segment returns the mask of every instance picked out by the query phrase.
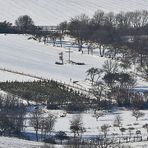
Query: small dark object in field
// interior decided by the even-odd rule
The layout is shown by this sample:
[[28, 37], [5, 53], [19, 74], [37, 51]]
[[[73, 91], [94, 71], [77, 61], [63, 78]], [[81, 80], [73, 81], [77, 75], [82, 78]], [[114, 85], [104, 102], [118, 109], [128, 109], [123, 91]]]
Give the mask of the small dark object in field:
[[80, 81], [73, 81], [73, 83], [78, 83]]
[[54, 63], [58, 65], [63, 65], [63, 63], [57, 62]]
[[85, 63], [77, 62], [71, 61], [69, 62], [75, 65], [85, 65]]
[[77, 63], [77, 65], [85, 65], [85, 63]]
[[28, 40], [32, 40], [30, 39], [36, 40], [36, 38], [34, 37], [29, 37]]

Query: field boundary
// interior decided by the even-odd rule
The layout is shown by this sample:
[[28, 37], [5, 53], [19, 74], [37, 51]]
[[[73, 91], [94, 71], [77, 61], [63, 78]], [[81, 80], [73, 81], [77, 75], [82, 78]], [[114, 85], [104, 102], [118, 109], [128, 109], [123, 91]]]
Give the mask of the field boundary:
[[90, 93], [89, 89], [87, 89], [81, 86], [75, 84], [71, 85], [73, 84], [67, 84], [64, 82], [52, 79], [53, 78], [49, 79], [51, 78], [44, 78], [40, 76], [35, 75], [22, 72], [17, 71], [4, 68], [0, 68], [0, 71], [8, 72], [11, 73], [24, 76], [37, 79], [39, 80], [48, 81], [52, 80], [59, 83], [64, 85], [65, 86], [73, 89], [77, 91], [79, 91], [85, 94], [89, 95]]

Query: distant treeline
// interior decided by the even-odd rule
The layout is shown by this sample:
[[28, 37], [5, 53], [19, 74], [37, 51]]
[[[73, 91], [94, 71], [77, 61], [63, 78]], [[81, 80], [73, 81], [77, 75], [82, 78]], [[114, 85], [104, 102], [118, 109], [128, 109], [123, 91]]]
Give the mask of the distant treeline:
[[[73, 32], [76, 36], [79, 34], [81, 38], [88, 39], [93, 39], [96, 37], [93, 35], [95, 32], [96, 35], [101, 34], [102, 38], [102, 39], [108, 37], [108, 42], [114, 39], [115, 40], [112, 35], [115, 33], [121, 35], [147, 35], [148, 33], [148, 12], [147, 10], [126, 12], [121, 12], [116, 14], [113, 12], [105, 13], [105, 12], [101, 10], [97, 10], [94, 14], [92, 18], [91, 18], [84, 14], [82, 14], [79, 16], [73, 17], [69, 22], [65, 21], [59, 24], [59, 28], [57, 28], [63, 32], [66, 30], [71, 31], [75, 31]], [[34, 35], [34, 31], [38, 28], [35, 24], [31, 17], [27, 15], [24, 15], [17, 18], [14, 25], [6, 20], [7, 21], [1, 22], [0, 23], [0, 33], [23, 32], [21, 33], [33, 33]], [[109, 33], [107, 35], [106, 31], [107, 32]], [[48, 28], [47, 31], [49, 31]]]
[[59, 40], [62, 48], [62, 41], [65, 35], [68, 35], [75, 39], [75, 44], [77, 44], [79, 48], [79, 51], [83, 51], [82, 49], [84, 44], [87, 45], [88, 50], [88, 54], [93, 54], [94, 49], [99, 49], [100, 56], [103, 57], [107, 55], [110, 58], [115, 59], [120, 58], [124, 62], [132, 64], [138, 63], [140, 66], [144, 66], [144, 69], [139, 69], [143, 71], [147, 76], [148, 63], [148, 11], [144, 10], [140, 11], [122, 12], [116, 14], [112, 12], [106, 13], [101, 10], [97, 10], [94, 14], [92, 18], [91, 18], [84, 14], [71, 18], [71, 20], [62, 22], [58, 25], [57, 29], [51, 30], [45, 30], [41, 27], [37, 27], [31, 17], [27, 15], [21, 16], [15, 21], [15, 26], [12, 26], [12, 24], [6, 21], [0, 23], [0, 33], [13, 33], [30, 34], [34, 36], [33, 38], [39, 42], [43, 41], [44, 43], [48, 43], [49, 39], [53, 42], [53, 46], [56, 46], [56, 41]]
[[[135, 50], [141, 57], [141, 65], [143, 64], [143, 60], [142, 57], [148, 54], [148, 49], [148, 11], [142, 10], [144, 11], [126, 12], [127, 13], [122, 12], [117, 14], [115, 14], [112, 12], [106, 13], [103, 11], [99, 10], [95, 12], [94, 17], [90, 18], [84, 14], [81, 15], [73, 18], [68, 23], [64, 22], [60, 24], [62, 31], [67, 30], [67, 33], [72, 37], [76, 39], [80, 51], [82, 50], [82, 46], [84, 43], [89, 45], [88, 48], [93, 48], [92, 44], [98, 45], [98, 48], [100, 48], [100, 56], [104, 56], [105, 52], [104, 51], [106, 47], [114, 50], [113, 54], [114, 58], [119, 51], [119, 49], [123, 50], [122, 54], [123, 53], [126, 53], [127, 48], [128, 49], [135, 49], [129, 52], [135, 53]], [[101, 48], [105, 48], [103, 50], [101, 52]], [[66, 27], [65, 29], [63, 28]]]
[[[116, 14], [112, 12], [106, 13], [103, 11], [99, 10], [95, 12], [93, 17], [91, 18], [84, 14], [71, 18], [71, 20], [62, 22], [59, 24], [57, 30], [52, 31], [48, 31], [38, 30], [33, 33], [35, 37], [39, 42], [42, 41], [46, 44], [50, 39], [53, 43], [53, 46], [56, 46], [56, 41], [60, 39], [61, 46], [62, 48], [62, 41], [65, 35], [69, 35], [71, 37], [75, 39], [75, 44], [77, 44], [79, 48], [79, 51], [83, 51], [82, 49], [84, 44], [87, 45], [88, 50], [88, 54], [93, 54], [94, 49], [99, 49], [101, 57], [105, 57], [107, 53], [109, 58], [115, 59], [119, 58], [118, 56], [119, 54], [123, 61], [127, 61], [132, 64], [138, 62], [141, 66], [144, 65], [148, 58], [148, 11], [145, 10], [141, 11], [125, 12], [121, 12]], [[133, 61], [129, 61], [129, 59], [132, 60]]]

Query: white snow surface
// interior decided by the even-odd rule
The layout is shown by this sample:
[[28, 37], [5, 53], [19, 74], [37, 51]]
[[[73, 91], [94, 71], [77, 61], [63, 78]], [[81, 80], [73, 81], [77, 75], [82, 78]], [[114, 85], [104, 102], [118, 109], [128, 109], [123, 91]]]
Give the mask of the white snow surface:
[[[81, 117], [83, 126], [86, 130], [87, 131], [83, 133], [83, 138], [86, 139], [92, 138], [92, 139], [100, 135], [104, 135], [103, 134], [101, 130], [101, 126], [104, 125], [104, 124], [109, 126], [108, 134], [110, 137], [114, 137], [116, 139], [124, 137], [129, 136], [129, 128], [133, 127], [131, 138], [132, 137], [136, 136], [136, 131], [139, 130], [141, 131], [141, 134], [143, 138], [143, 140], [146, 140], [147, 136], [147, 130], [142, 127], [146, 124], [147, 124], [148, 120], [148, 112], [147, 110], [143, 111], [140, 112], [143, 112], [145, 114], [144, 117], [138, 119], [138, 121], [136, 121], [135, 117], [132, 116], [132, 111], [123, 108], [120, 110], [115, 110], [111, 112], [103, 111], [104, 112], [104, 116], [100, 117], [97, 121], [96, 118], [94, 116], [94, 112], [90, 110], [90, 111], [85, 112], [78, 114], [80, 113], [69, 114], [68, 112], [65, 117], [61, 117], [65, 112], [61, 110], [48, 110], [44, 115], [44, 116], [48, 115], [46, 113], [50, 113], [55, 115], [57, 117], [53, 133], [55, 133], [59, 131], [63, 131], [67, 133], [68, 136], [73, 136], [73, 134], [70, 129], [70, 124], [74, 117], [79, 116], [80, 114]], [[130, 148], [146, 148], [148, 147], [148, 143], [145, 141], [141, 142], [129, 143], [126, 144], [124, 140], [124, 145], [129, 145], [133, 146]], [[122, 136], [122, 134], [118, 127], [114, 126], [114, 121], [117, 116], [118, 115], [119, 115], [121, 119], [121, 127], [125, 128], [126, 130], [123, 134]], [[28, 126], [29, 122], [26, 122], [27, 127], [26, 125], [25, 132], [29, 135], [33, 135], [33, 133], [35, 134], [33, 127]], [[29, 117], [30, 115], [28, 114], [27, 116]]]
[[[101, 58], [98, 56], [93, 56], [85, 54], [81, 54], [80, 52], [77, 52], [77, 48], [71, 55], [71, 59], [75, 61], [76, 62], [83, 62], [87, 65], [75, 65], [69, 64], [67, 63], [68, 57], [67, 49], [58, 47], [54, 47], [46, 45], [42, 43], [38, 43], [37, 41], [26, 39], [28, 38], [27, 36], [19, 35], [0, 35], [0, 57], [1, 55], [0, 62], [0, 68], [4, 68], [16, 71], [34, 75], [49, 79], [52, 79], [65, 82], [68, 83], [70, 82], [70, 78], [74, 81], [79, 81], [83, 82], [85, 80], [86, 76], [86, 72], [89, 68], [94, 67], [101, 67], [104, 62], [106, 59], [105, 58]], [[61, 65], [56, 65], [55, 62], [60, 60], [59, 59], [59, 53], [63, 51], [64, 57], [64, 62], [67, 64]], [[0, 77], [0, 80], [3, 81], [3, 77]]]
[[146, 0], [0, 0], [0, 21], [4, 21], [5, 20], [9, 21], [13, 23], [20, 15], [26, 15], [26, 14], [32, 17], [36, 25], [56, 25], [63, 21], [80, 14], [85, 13], [90, 16], [92, 16], [96, 10], [100, 9], [105, 11], [107, 12], [112, 11], [116, 12], [125, 11], [140, 10], [145, 9], [147, 10], [148, 5], [148, 1]]
[[[4, 68], [10, 70], [44, 78], [47, 79], [51, 79], [68, 84], [69, 84], [73, 85], [74, 80], [79, 82], [74, 86], [80, 87], [83, 86], [83, 88], [89, 88], [90, 86], [88, 82], [87, 80], [86, 82], [86, 72], [90, 67], [102, 68], [102, 66], [107, 59], [107, 58], [99, 56], [98, 48], [94, 51], [94, 55], [88, 55], [87, 53], [87, 49], [83, 49], [85, 53], [78, 52], [78, 48], [71, 48], [71, 58], [74, 62], [78, 62], [85, 63], [85, 65], [77, 65], [69, 64], [68, 61], [68, 48], [71, 46], [70, 43], [72, 39], [66, 38], [65, 39], [65, 43], [63, 48], [59, 47], [54, 47], [50, 44], [44, 44], [34, 40], [29, 40], [27, 39], [31, 36], [23, 35], [5, 35], [1, 34], [0, 37], [0, 69]], [[22, 81], [29, 81], [36, 80], [36, 78], [34, 78], [13, 73], [7, 72], [2, 71], [0, 70], [0, 81], [15, 81], [13, 80]], [[137, 86], [136, 90], [148, 90], [148, 84], [147, 82], [140, 79], [138, 79]], [[54, 63], [59, 60], [59, 52], [63, 52], [64, 61], [64, 65], [58, 65]]]
[[[41, 148], [45, 145], [43, 144], [45, 143], [39, 142], [24, 140], [16, 138], [4, 137], [0, 137], [0, 148]], [[58, 145], [54, 145], [54, 148], [62, 148], [62, 146]]]
[[41, 148], [42, 145], [43, 147], [43, 143], [35, 142], [24, 140], [19, 139], [15, 138], [1, 137], [0, 138], [0, 148]]
[[8, 81], [32, 81], [36, 79], [30, 77], [24, 76], [17, 74], [12, 73], [4, 71], [0, 71], [0, 81], [5, 81], [3, 82]]
[[[143, 112], [145, 114], [144, 117], [138, 119], [140, 120], [136, 121], [135, 117], [132, 116], [132, 111], [126, 110], [118, 110], [116, 111], [108, 112], [104, 111], [104, 116], [100, 117], [97, 122], [95, 116], [94, 118], [94, 113], [91, 111], [80, 114], [67, 114], [66, 117], [59, 117], [55, 125], [55, 131], [57, 131], [61, 130], [71, 135], [73, 135], [70, 130], [70, 121], [71, 121], [73, 117], [78, 116], [80, 115], [82, 119], [83, 125], [85, 127], [86, 131], [83, 135], [84, 136], [89, 136], [91, 137], [99, 135], [97, 134], [102, 134], [101, 130], [101, 126], [105, 124], [109, 125], [110, 127], [108, 133], [108, 134], [112, 135], [113, 133], [121, 136], [121, 133], [118, 127], [113, 126], [116, 116], [118, 115], [121, 117], [122, 127], [126, 128], [127, 129], [130, 127], [134, 127], [133, 134], [137, 133], [136, 132], [136, 130], [141, 130], [142, 134], [145, 135], [146, 135], [146, 129], [142, 128], [148, 121], [148, 112], [147, 110], [143, 111], [140, 112]], [[125, 131], [124, 135], [128, 135], [128, 130]], [[53, 113], [56, 114], [56, 113], [57, 112]], [[136, 126], [135, 124], [136, 122]]]

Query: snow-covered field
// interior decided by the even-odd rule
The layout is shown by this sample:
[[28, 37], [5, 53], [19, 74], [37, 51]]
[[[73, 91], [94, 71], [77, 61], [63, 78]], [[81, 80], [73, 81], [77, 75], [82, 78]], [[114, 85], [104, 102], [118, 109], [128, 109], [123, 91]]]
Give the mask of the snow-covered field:
[[[146, 142], [140, 142], [136, 143], [137, 142], [129, 144], [131, 147], [132, 148], [148, 148], [148, 143]], [[127, 145], [128, 145], [128, 144], [127, 143]]]
[[[16, 138], [0, 137], [0, 148], [40, 148], [44, 145], [43, 143], [30, 141], [18, 139]], [[147, 148], [148, 146], [147, 142], [139, 142], [137, 143], [132, 143], [130, 144], [132, 148]], [[54, 145], [54, 148], [63, 148], [63, 146], [58, 145]], [[129, 146], [129, 144], [126, 145]]]
[[[125, 143], [124, 144], [133, 146], [132, 147], [132, 148], [136, 147], [137, 148], [142, 148], [144, 145], [144, 148], [146, 148], [148, 147], [148, 143], [146, 142], [141, 142], [131, 143], [129, 142], [126, 144], [126, 141], [122, 139], [122, 137], [129, 137], [130, 134], [129, 129], [132, 128], [134, 129], [131, 132], [131, 137], [137, 137], [136, 132], [140, 130], [141, 131], [141, 135], [138, 135], [143, 137], [143, 140], [146, 140], [148, 135], [147, 134], [147, 130], [143, 128], [143, 124], [144, 125], [148, 123], [148, 111], [140, 111], [143, 112], [145, 114], [144, 117], [139, 118], [137, 122], [135, 118], [135, 117], [132, 116], [132, 111], [122, 109], [118, 110], [115, 110], [111, 112], [104, 111], [104, 116], [100, 117], [97, 121], [96, 118], [94, 116], [94, 112], [92, 111], [90, 111], [79, 114], [76, 113], [72, 114], [67, 113], [65, 117], [61, 117], [62, 114], [63, 116], [64, 111], [58, 110], [48, 110], [57, 117], [53, 133], [55, 133], [59, 131], [64, 131], [69, 136], [73, 136], [73, 134], [70, 129], [70, 124], [73, 118], [80, 115], [82, 120], [83, 126], [86, 130], [83, 134], [83, 138], [86, 139], [93, 139], [99, 136], [99, 135], [103, 135], [103, 133], [101, 130], [101, 126], [104, 125], [104, 124], [109, 126], [109, 128], [108, 133], [109, 137], [114, 137], [114, 139], [118, 142], [120, 137], [121, 139], [120, 140]], [[32, 139], [35, 139], [35, 132], [33, 128], [28, 125], [29, 122], [26, 122], [27, 128], [26, 126], [25, 131], [29, 137], [30, 135]], [[114, 126], [114, 121], [117, 116], [118, 115], [119, 115], [121, 119], [121, 127], [126, 129], [124, 133], [122, 135], [122, 133], [119, 129], [119, 127]]]
[[[76, 62], [83, 62], [87, 65], [73, 65], [68, 63], [68, 53], [66, 52], [68, 49], [58, 47], [54, 47], [47, 45], [42, 44], [44, 43], [39, 43], [36, 41], [26, 39], [28, 38], [27, 36], [19, 35], [0, 35], [0, 51], [1, 55], [0, 62], [0, 68], [4, 68], [8, 69], [38, 76], [45, 78], [54, 79], [59, 81], [63, 81], [69, 83], [71, 78], [73, 82], [74, 81], [80, 81], [83, 83], [86, 77], [86, 73], [85, 73], [89, 68], [94, 67], [101, 67], [104, 62], [106, 59], [105, 58], [101, 58], [98, 56], [93, 56], [85, 54], [81, 54], [78, 50], [79, 49], [74, 50], [71, 54], [71, 60], [75, 61]], [[56, 65], [55, 62], [60, 60], [59, 59], [59, 53], [63, 51], [64, 57], [64, 65]], [[0, 77], [0, 80], [3, 80], [3, 77]]]
[[[2, 137], [0, 137], [0, 148], [41, 148], [45, 145], [43, 144], [45, 143], [39, 142], [24, 140], [16, 138]], [[62, 148], [62, 146], [58, 145], [54, 145], [54, 148]], [[50, 147], [52, 148], [52, 146], [49, 145], [49, 148]], [[48, 146], [48, 144], [46, 144], [47, 146]]]
[[[113, 135], [121, 136], [121, 131], [120, 133], [119, 127], [114, 127], [113, 125], [116, 117], [118, 114], [121, 118], [122, 126], [123, 127], [127, 129], [124, 134], [125, 135], [129, 135], [128, 127], [133, 127], [135, 128], [132, 132], [134, 136], [136, 134], [136, 130], [141, 130], [142, 135], [146, 135], [147, 132], [146, 129], [142, 128], [144, 124], [146, 124], [148, 121], [148, 111], [141, 111], [146, 115], [143, 117], [138, 119], [140, 120], [136, 121], [136, 118], [132, 116], [132, 111], [122, 110], [114, 110], [116, 111], [108, 112], [104, 113], [104, 116], [100, 117], [97, 122], [95, 116], [94, 118], [94, 113], [90, 111], [86, 113], [78, 114], [67, 114], [66, 117], [60, 117], [58, 116], [57, 121], [55, 125], [55, 131], [64, 131], [70, 135], [72, 135], [71, 131], [70, 130], [70, 122], [72, 119], [73, 118], [80, 115], [82, 119], [83, 125], [85, 127], [86, 131], [84, 134], [87, 138], [87, 136], [90, 137], [96, 136], [100, 134], [104, 134], [101, 131], [101, 126], [105, 124], [107, 124], [110, 126], [109, 131], [108, 133], [111, 135], [115, 134]], [[53, 112], [55, 115], [60, 115], [59, 112], [55, 111], [50, 111]]]
[[[0, 148], [40, 148], [44, 145], [43, 143], [30, 141], [18, 139], [16, 138], [0, 137]], [[139, 142], [137, 143], [132, 143], [130, 144], [132, 148], [147, 148], [148, 146], [147, 142]], [[54, 148], [63, 148], [63, 146], [58, 145], [54, 145]], [[126, 145], [129, 146], [129, 144]]]
[[148, 1], [146, 0], [23, 0], [25, 1], [19, 0], [0, 0], [0, 21], [6, 20], [14, 23], [15, 19], [21, 15], [25, 15], [26, 14], [32, 17], [35, 22], [35, 24], [40, 25], [56, 25], [63, 21], [75, 16], [76, 15], [80, 15], [81, 13], [85, 13], [90, 16], [92, 16], [96, 10], [100, 9], [106, 11], [106, 12], [111, 11], [117, 12], [124, 11], [141, 10], [145, 9], [147, 10], [148, 5]]
[[17, 74], [12, 73], [4, 71], [0, 71], [0, 81], [5, 81], [3, 82], [8, 81], [16, 81], [14, 80], [21, 81], [32, 81], [36, 79], [30, 77], [24, 76]]
[[[76, 48], [72, 48], [71, 59], [76, 62], [81, 62], [86, 64], [82, 66], [74, 65], [68, 63], [68, 47], [63, 48], [57, 47], [53, 47], [50, 45], [45, 45], [36, 41], [32, 40], [28, 40], [28, 36], [18, 35], [0, 35], [0, 69], [3, 68], [14, 71], [41, 77], [48, 79], [53, 79], [59, 81], [65, 82], [68, 84], [73, 82], [71, 81], [79, 81], [79, 84], [87, 87], [87, 84], [85, 80], [86, 76], [86, 72], [89, 68], [94, 67], [101, 68], [106, 58], [98, 57], [97, 50], [95, 55], [89, 55], [84, 52], [84, 54], [80, 53]], [[65, 20], [69, 20], [70, 18], [80, 14], [85, 13], [90, 16], [92, 16], [96, 10], [100, 9], [107, 12], [111, 11], [116, 12], [124, 11], [143, 10], [148, 8], [148, 1], [144, 0], [104, 0], [37, 0], [0, 0], [0, 21], [8, 20], [12, 23], [21, 15], [27, 15], [31, 16], [34, 21], [36, 25], [56, 25]], [[86, 128], [86, 132], [84, 133], [84, 137], [91, 137], [99, 135], [97, 134], [102, 134], [101, 129], [102, 124], [107, 124], [110, 126], [109, 133], [110, 135], [114, 134], [115, 135], [122, 136], [119, 128], [113, 126], [114, 119], [118, 115], [120, 115], [122, 120], [122, 126], [127, 129], [123, 136], [129, 135], [128, 127], [134, 127], [134, 130], [132, 132], [134, 136], [137, 130], [141, 131], [143, 136], [146, 138], [147, 134], [145, 129], [143, 127], [144, 124], [148, 123], [148, 111], [143, 111], [145, 114], [145, 116], [137, 121], [132, 116], [132, 112], [125, 110], [117, 110], [119, 111], [109, 112], [105, 115], [97, 120], [93, 115], [93, 112], [86, 112], [81, 114], [82, 119], [84, 127]], [[25, 140], [14, 138], [0, 137], [0, 148], [18, 148], [16, 147], [25, 148], [37, 148], [41, 147], [44, 143], [37, 142], [33, 142]], [[67, 114], [66, 117], [60, 117], [61, 111], [50, 111], [58, 116], [57, 121], [55, 125], [54, 132], [65, 131], [68, 135], [73, 136], [69, 128], [71, 119], [78, 114]], [[0, 81], [31, 81], [37, 79], [30, 77], [8, 72], [0, 70]], [[142, 91], [148, 90], [148, 83], [140, 80], [138, 82], [139, 87], [135, 88]], [[134, 148], [148, 148], [147, 142], [143, 142], [137, 143], [129, 144]], [[59, 60], [59, 53], [63, 51], [64, 57], [64, 65], [56, 65], [55, 62]], [[28, 127], [24, 130], [28, 133], [34, 133], [34, 132], [32, 127]]]
[[24, 140], [19, 139], [15, 138], [1, 137], [0, 138], [0, 148], [41, 148], [42, 145], [43, 147], [43, 143], [35, 142]]
[[[85, 50], [84, 48], [84, 53], [78, 52], [78, 48], [71, 47], [70, 42], [67, 38], [65, 39], [64, 44], [65, 42], [65, 47], [61, 48], [62, 47], [53, 47], [52, 45], [48, 44], [44, 45], [42, 42], [40, 43], [36, 41], [32, 40], [28, 40], [29, 36], [21, 35], [0, 35], [0, 68], [4, 68], [10, 70], [18, 72], [22, 72], [26, 74], [31, 74], [29, 75], [37, 76], [48, 79], [53, 79], [55, 80], [64, 82], [68, 84], [72, 84], [73, 81], [78, 81], [78, 85], [77, 86], [83, 85], [83, 87], [89, 87], [88, 84], [85, 79], [86, 79], [86, 72], [89, 68], [94, 67], [101, 68], [104, 63], [107, 59], [108, 58], [100, 57], [99, 54], [98, 49], [94, 50], [94, 55], [88, 55], [87, 53], [87, 49]], [[1, 71], [0, 72], [0, 81], [13, 80], [21, 81], [21, 80], [25, 81], [26, 80], [33, 80], [33, 78], [12, 73]], [[71, 58], [74, 62], [78, 62], [85, 63], [85, 65], [77, 65], [69, 64], [68, 61], [68, 55], [69, 57], [68, 51], [67, 53], [69, 46], [71, 49]], [[137, 85], [142, 87], [138, 87], [137, 89], [147, 89], [148, 83], [138, 79]], [[64, 61], [64, 65], [56, 65], [55, 62], [60, 60], [59, 59], [59, 52], [63, 52]]]

